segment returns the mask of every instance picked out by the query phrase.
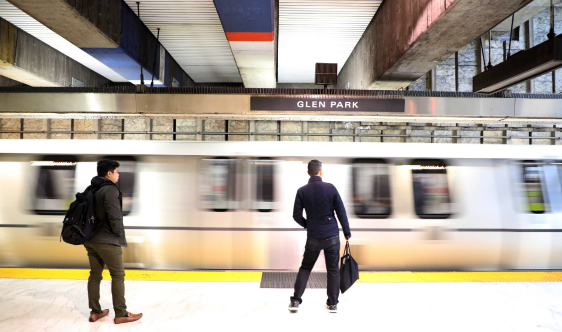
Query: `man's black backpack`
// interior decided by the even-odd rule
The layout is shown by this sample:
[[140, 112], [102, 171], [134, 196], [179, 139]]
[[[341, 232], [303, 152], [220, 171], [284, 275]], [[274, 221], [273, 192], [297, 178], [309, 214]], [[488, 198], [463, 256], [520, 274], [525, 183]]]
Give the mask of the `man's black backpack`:
[[61, 238], [67, 243], [75, 245], [81, 245], [86, 243], [95, 235], [101, 224], [102, 223], [94, 218], [94, 193], [102, 187], [113, 183], [104, 183], [99, 187], [92, 189], [92, 186], [88, 186], [84, 192], [76, 194], [76, 200], [70, 204], [69, 209], [64, 218], [62, 231], [61, 232]]

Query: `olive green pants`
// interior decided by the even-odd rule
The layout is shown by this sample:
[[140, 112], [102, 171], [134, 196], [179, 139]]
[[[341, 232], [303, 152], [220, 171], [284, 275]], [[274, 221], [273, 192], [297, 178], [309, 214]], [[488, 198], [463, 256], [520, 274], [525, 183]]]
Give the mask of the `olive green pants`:
[[124, 317], [127, 313], [126, 308], [124, 279], [125, 275], [122, 254], [123, 252], [121, 247], [116, 245], [92, 243], [89, 242], [84, 245], [88, 253], [89, 262], [91, 270], [88, 282], [88, 290], [89, 306], [92, 314], [98, 314], [103, 312], [99, 302], [100, 298], [100, 283], [103, 278], [102, 274], [105, 264], [110, 272], [112, 280], [112, 285], [111, 287], [115, 317]]

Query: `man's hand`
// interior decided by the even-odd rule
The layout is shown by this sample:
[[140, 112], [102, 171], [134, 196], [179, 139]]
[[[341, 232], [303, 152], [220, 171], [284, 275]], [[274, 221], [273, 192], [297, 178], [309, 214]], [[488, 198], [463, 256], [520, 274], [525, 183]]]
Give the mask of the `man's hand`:
[[345, 236], [346, 241], [347, 241], [351, 238], [350, 237]]

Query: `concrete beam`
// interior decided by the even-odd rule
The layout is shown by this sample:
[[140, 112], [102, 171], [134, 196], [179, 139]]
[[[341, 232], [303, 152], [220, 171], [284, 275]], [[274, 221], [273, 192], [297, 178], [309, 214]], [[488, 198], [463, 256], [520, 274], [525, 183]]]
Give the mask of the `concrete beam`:
[[189, 86], [195, 84], [157, 40], [155, 35], [141, 22], [139, 31], [139, 20], [136, 12], [132, 9], [122, 0], [12, 0], [11, 3], [29, 15], [95, 58], [132, 83], [140, 84], [141, 66], [145, 84], [150, 86], [153, 65], [155, 62], [154, 77], [155, 86], [173, 86], [174, 82], [179, 82], [179, 86]]
[[72, 85], [72, 79], [75, 78], [83, 82], [85, 87], [93, 87], [112, 83], [105, 78], [49, 46], [3, 19], [0, 18], [0, 75], [27, 85], [36, 87], [43, 86], [51, 87]]
[[476, 0], [395, 0], [384, 2], [379, 9], [345, 64], [338, 77], [338, 88], [342, 89], [349, 82], [351, 89], [397, 89], [406, 87], [467, 44], [504, 20], [513, 13], [528, 4], [531, 0], [516, 1], [510, 0], [490, 0], [486, 1]]
[[0, 87], [15, 86], [25, 86], [25, 84], [20, 83], [22, 82], [15, 81], [6, 77], [2, 76], [0, 76]]
[[115, 48], [119, 46], [121, 34], [121, 0], [8, 0], [8, 1], [58, 34], [80, 48]]
[[273, 0], [241, 0], [237, 1], [225, 0], [213, 0], [219, 16], [233, 55], [237, 64], [245, 88], [276, 88], [276, 51], [274, 17], [275, 4]]

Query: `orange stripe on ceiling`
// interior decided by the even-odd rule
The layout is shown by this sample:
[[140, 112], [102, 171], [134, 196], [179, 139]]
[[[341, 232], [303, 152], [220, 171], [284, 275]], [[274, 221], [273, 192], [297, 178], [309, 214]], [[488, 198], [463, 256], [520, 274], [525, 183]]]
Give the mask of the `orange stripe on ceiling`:
[[274, 41], [274, 32], [226, 32], [226, 36], [229, 41]]

